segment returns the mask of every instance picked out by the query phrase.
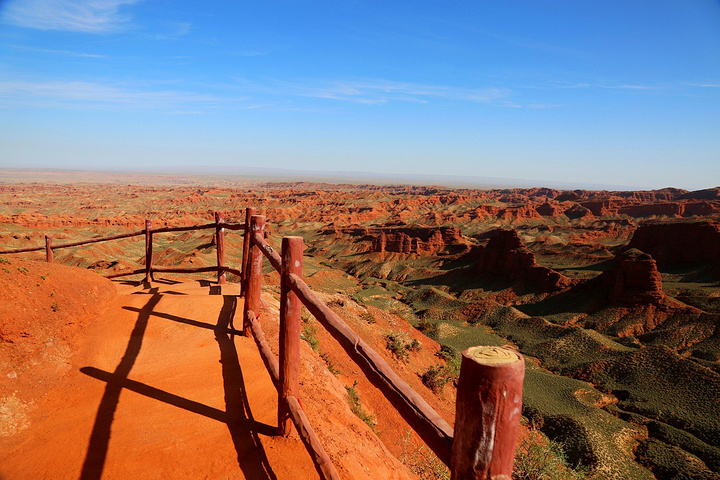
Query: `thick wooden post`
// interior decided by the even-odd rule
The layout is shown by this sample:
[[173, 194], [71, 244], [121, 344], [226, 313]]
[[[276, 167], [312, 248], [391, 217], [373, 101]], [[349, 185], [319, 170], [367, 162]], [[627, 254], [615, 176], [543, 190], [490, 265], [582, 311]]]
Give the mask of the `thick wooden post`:
[[225, 253], [224, 228], [219, 227], [219, 224], [224, 222], [224, 216], [222, 212], [215, 212], [216, 232], [217, 263], [218, 265], [218, 284], [222, 285], [226, 283], [226, 274], [223, 268], [225, 265]]
[[[262, 278], [262, 260], [263, 254], [258, 246], [251, 242], [247, 269], [247, 289], [245, 293], [244, 312], [243, 333], [246, 337], [251, 335], [251, 326], [248, 314], [248, 310], [252, 310], [255, 314], [257, 318], [260, 318]], [[252, 234], [257, 233], [263, 234], [266, 220], [264, 215], [253, 215], [250, 220], [249, 237], [245, 238], [251, 238]]]
[[302, 303], [295, 293], [291, 291], [285, 278], [291, 273], [302, 277], [303, 251], [303, 237], [283, 237], [282, 242], [282, 250], [281, 254], [282, 262], [280, 308], [280, 340], [279, 344], [280, 370], [280, 390], [278, 394], [278, 434], [287, 437], [292, 432], [292, 423], [286, 400], [288, 396], [299, 397], [299, 362], [301, 311]]
[[247, 288], [250, 243], [250, 229], [251, 217], [255, 215], [256, 209], [253, 207], [246, 207], [246, 212], [244, 233], [243, 246], [242, 271], [241, 289], [243, 295], [247, 292]]
[[45, 235], [46, 260], [48, 263], [52, 263], [54, 259], [54, 255], [52, 249], [52, 237], [48, 235]]
[[146, 219], [145, 224], [145, 248], [146, 252], [145, 261], [145, 282], [149, 283], [152, 279], [152, 226], [152, 222], [150, 219]]
[[522, 405], [522, 389], [525, 367], [523, 356], [507, 347], [470, 347], [462, 353], [462, 362], [457, 392], [456, 417], [450, 467], [452, 480], [511, 480], [512, 471]]

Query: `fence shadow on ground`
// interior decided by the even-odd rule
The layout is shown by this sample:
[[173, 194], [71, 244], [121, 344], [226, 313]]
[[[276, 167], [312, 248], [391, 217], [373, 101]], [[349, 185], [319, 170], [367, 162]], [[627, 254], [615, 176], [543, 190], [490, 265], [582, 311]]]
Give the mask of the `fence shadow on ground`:
[[[114, 372], [108, 372], [89, 366], [81, 368], [81, 372], [106, 383], [105, 391], [99, 405], [79, 480], [98, 480], [102, 477], [110, 441], [110, 434], [121, 391], [126, 389], [153, 399], [226, 424], [236, 450], [238, 465], [246, 479], [277, 480], [260, 440], [260, 436], [273, 436], [277, 428], [254, 420], [245, 388], [242, 370], [240, 366], [234, 337], [237, 333], [232, 326], [237, 306], [237, 296], [225, 295], [216, 325], [154, 311], [162, 295], [154, 293], [142, 308], [122, 307], [127, 310], [137, 312], [138, 316], [125, 352]], [[140, 351], [148, 320], [152, 316], [213, 331], [219, 348], [222, 368], [225, 407], [224, 411], [127, 378]]]

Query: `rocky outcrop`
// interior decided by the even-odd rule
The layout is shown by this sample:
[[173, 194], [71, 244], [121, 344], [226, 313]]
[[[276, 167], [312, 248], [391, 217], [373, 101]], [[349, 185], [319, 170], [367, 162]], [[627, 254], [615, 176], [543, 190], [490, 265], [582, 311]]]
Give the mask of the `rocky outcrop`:
[[616, 259], [616, 267], [611, 271], [606, 273], [607, 281], [612, 284], [607, 298], [611, 303], [644, 304], [650, 303], [655, 304], [661, 304], [665, 299], [662, 288], [662, 278], [657, 268], [656, 261], [648, 254], [636, 249], [629, 249], [619, 255]]
[[481, 273], [506, 276], [510, 280], [524, 280], [541, 291], [556, 291], [568, 286], [572, 283], [568, 278], [549, 268], [540, 266], [536, 263], [534, 254], [523, 244], [516, 231], [499, 229], [490, 232], [490, 238], [487, 245], [477, 250], [477, 262], [475, 268], [476, 272]]
[[711, 200], [720, 200], [720, 187], [712, 188], [694, 191], [683, 194], [681, 198], [686, 199]]
[[380, 253], [393, 252], [407, 254], [433, 254], [443, 250], [449, 246], [462, 244], [462, 233], [458, 227], [440, 227], [436, 228], [418, 227], [382, 227], [378, 229], [369, 229], [368, 234], [372, 235], [372, 246], [371, 251]]
[[564, 210], [563, 206], [561, 204], [545, 202], [545, 203], [538, 205], [535, 209], [538, 214], [542, 216], [558, 216], [563, 214]]
[[370, 251], [380, 253], [392, 252], [394, 253], [427, 255], [449, 250], [463, 251], [470, 247], [458, 227], [393, 226], [364, 227], [357, 225], [346, 227], [338, 227], [334, 225], [330, 225], [319, 232], [324, 235], [344, 235], [354, 237], [360, 241], [367, 241], [371, 243]]
[[587, 208], [579, 204], [575, 204], [569, 208], [564, 211], [564, 213], [568, 218], [573, 219], [578, 219], [583, 218], [588, 219], [593, 217], [592, 212]]
[[612, 215], [617, 213], [618, 205], [618, 200], [608, 199], [602, 200], [592, 200], [583, 202], [579, 205], [588, 209], [593, 215], [598, 216], [603, 216]]
[[518, 220], [536, 218], [541, 218], [541, 215], [530, 205], [522, 205], [520, 206], [508, 207], [502, 210], [497, 214], [497, 218], [501, 220]]
[[720, 223], [711, 221], [693, 223], [673, 223], [646, 225], [638, 228], [629, 243], [627, 248], [635, 248], [650, 254], [660, 266], [669, 264], [686, 263], [720, 262]]

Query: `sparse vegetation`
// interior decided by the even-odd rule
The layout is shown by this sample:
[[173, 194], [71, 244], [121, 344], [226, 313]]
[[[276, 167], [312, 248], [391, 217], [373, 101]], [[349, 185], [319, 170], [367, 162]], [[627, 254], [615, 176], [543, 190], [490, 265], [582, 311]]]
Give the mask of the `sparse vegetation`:
[[416, 328], [422, 332], [428, 337], [437, 340], [438, 338], [438, 328], [436, 324], [425, 319], [421, 319], [418, 323]]
[[17, 270], [21, 273], [27, 276], [29, 271], [27, 267], [17, 267]]
[[409, 357], [409, 352], [416, 352], [420, 350], [421, 346], [420, 342], [416, 338], [411, 341], [406, 341], [407, 335], [406, 333], [392, 332], [385, 336], [386, 340], [386, 348], [392, 352], [399, 360], [406, 362]]
[[362, 406], [356, 387], [358, 383], [356, 379], [351, 387], [345, 387], [348, 394], [348, 400], [350, 405], [351, 411], [374, 431], [376, 427], [376, 422], [373, 417], [365, 412]]
[[0, 264], [11, 264], [10, 260], [4, 257], [0, 257]]
[[326, 364], [328, 371], [334, 375], [341, 373], [341, 371], [337, 368], [332, 360], [328, 354], [323, 352], [324, 353], [320, 353], [320, 356]]
[[319, 341], [316, 335], [317, 331], [315, 326], [308, 324], [304, 324], [302, 329], [301, 338], [307, 342], [310, 346], [313, 351], [318, 352], [319, 350]]
[[422, 382], [435, 393], [438, 394], [442, 392], [446, 384], [457, 379], [457, 374], [453, 372], [451, 367], [447, 365], [438, 364], [430, 367], [422, 376]]
[[421, 479], [426, 480], [450, 480], [450, 472], [444, 463], [425, 445], [421, 443], [418, 445], [411, 441], [411, 432], [408, 430], [400, 440], [402, 447], [402, 453], [399, 459], [405, 465], [416, 475]]
[[513, 475], [513, 480], [581, 480], [586, 478], [587, 470], [583, 468], [574, 470], [568, 466], [562, 447], [558, 442], [549, 441], [545, 446], [538, 441], [538, 435], [530, 435], [523, 440], [516, 450]]
[[441, 349], [437, 352], [436, 356], [446, 361], [449, 361], [455, 358], [457, 354], [456, 350], [450, 346], [446, 345], [441, 345]]
[[57, 312], [60, 310], [60, 306], [58, 302], [56, 301], [52, 303], [50, 307], [53, 312]]

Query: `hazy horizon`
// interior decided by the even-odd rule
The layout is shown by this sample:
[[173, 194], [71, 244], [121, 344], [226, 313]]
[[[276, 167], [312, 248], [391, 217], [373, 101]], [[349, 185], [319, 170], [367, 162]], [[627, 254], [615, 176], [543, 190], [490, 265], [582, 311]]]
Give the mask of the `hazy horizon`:
[[[391, 186], [396, 185], [421, 186], [455, 189], [506, 189], [549, 188], [558, 190], [623, 191], [638, 191], [646, 189], [630, 185], [616, 185], [560, 182], [549, 180], [537, 180], [485, 177], [458, 177], [446, 175], [397, 175], [368, 172], [357, 172], [331, 171], [327, 172], [280, 169], [209, 167], [182, 167], [159, 169], [152, 167], [144, 169], [104, 169], [86, 170], [67, 168], [20, 168], [0, 168], [0, 183], [123, 183], [134, 180], [140, 183], [155, 184], [187, 184], [228, 186], [233, 184], [274, 183], [317, 183]], [[689, 189], [674, 185], [668, 185], [654, 190], [673, 188], [691, 191], [718, 188], [720, 185], [711, 185], [698, 189]]]

